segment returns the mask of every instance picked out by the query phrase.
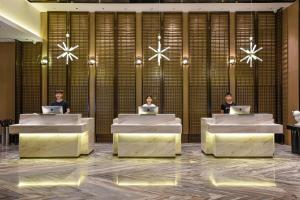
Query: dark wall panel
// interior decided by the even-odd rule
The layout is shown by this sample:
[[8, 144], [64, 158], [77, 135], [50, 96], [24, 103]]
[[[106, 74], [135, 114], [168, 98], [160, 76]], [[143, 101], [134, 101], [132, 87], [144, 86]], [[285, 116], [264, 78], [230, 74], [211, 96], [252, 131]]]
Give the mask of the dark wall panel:
[[104, 140], [109, 138], [110, 132], [110, 127], [113, 121], [114, 115], [114, 91], [115, 69], [115, 41], [114, 43], [115, 35], [115, 26], [114, 19], [115, 17], [113, 13], [96, 13], [95, 18], [95, 43], [96, 49], [96, 117], [95, 121], [96, 123], [96, 127], [97, 141]]
[[183, 72], [181, 63], [182, 59], [182, 31], [183, 24], [182, 13], [164, 13], [163, 22], [163, 27], [164, 27], [162, 36], [163, 38], [162, 48], [170, 47], [170, 49], [166, 51], [164, 55], [165, 55], [171, 60], [169, 61], [163, 59], [162, 63], [163, 75], [163, 98], [164, 102], [163, 107], [163, 113], [175, 113], [177, 117], [182, 119], [183, 111], [183, 98], [182, 94]]
[[275, 119], [276, 117], [276, 108], [277, 104], [276, 97], [277, 88], [276, 83], [277, 80], [276, 75], [276, 25], [275, 27], [276, 21], [275, 15], [272, 11], [268, 13], [257, 13], [257, 32], [258, 30], [257, 43], [258, 47], [263, 47], [263, 50], [258, 53], [258, 56], [263, 59], [263, 62], [257, 62], [258, 99], [258, 112], [263, 113], [272, 113]]
[[189, 16], [189, 57], [190, 61], [189, 68], [189, 134], [200, 134], [201, 130], [201, 124], [200, 119], [203, 117], [207, 117], [208, 111], [208, 76], [207, 78], [208, 69], [207, 65], [208, 57], [207, 51], [208, 49], [207, 45], [208, 41], [208, 17], [207, 13], [190, 13]]
[[224, 94], [229, 91], [229, 76], [228, 72], [229, 68], [228, 62], [229, 52], [229, 13], [210, 13], [210, 49], [211, 47], [210, 56], [210, 82], [211, 104], [211, 113], [220, 113], [220, 106], [224, 100]]
[[162, 88], [161, 90], [162, 74], [161, 67], [157, 63], [157, 58], [150, 61], [148, 59], [154, 55], [154, 52], [149, 49], [149, 45], [150, 46], [157, 49], [157, 38], [160, 31], [160, 21], [158, 13], [142, 13], [142, 33], [143, 55], [144, 60], [143, 65], [143, 81], [142, 79], [143, 101], [147, 95], [151, 95], [155, 104], [161, 108], [162, 103], [161, 102], [161, 96]]
[[41, 113], [41, 66], [40, 62], [42, 49], [42, 43], [38, 43], [34, 44], [31, 42], [23, 42], [22, 45], [22, 101], [22, 113]]
[[[256, 107], [255, 100], [255, 64], [251, 69], [246, 62], [240, 62], [240, 60], [246, 56], [246, 53], [240, 50], [241, 47], [249, 50], [249, 44], [250, 40], [249, 39], [252, 35], [253, 39], [255, 37], [254, 28], [254, 13], [253, 15], [249, 12], [244, 12], [240, 13], [236, 13], [236, 39], [235, 37], [236, 43], [236, 58], [237, 62], [235, 66], [236, 84], [236, 103], [243, 105], [250, 105], [254, 113]], [[253, 20], [251, 22], [251, 15]]]
[[116, 31], [117, 37], [115, 42], [117, 42], [117, 49], [116, 53], [117, 59], [117, 98], [118, 113], [136, 113], [136, 102], [135, 104], [136, 96], [136, 88], [135, 81], [136, 83], [135, 70], [136, 72], [135, 63], [135, 49], [136, 31], [135, 27], [136, 23], [135, 13], [117, 13], [117, 29]]
[[69, 96], [68, 95], [67, 86], [67, 72], [66, 63], [65, 59], [56, 59], [63, 51], [56, 45], [66, 41], [67, 25], [67, 13], [63, 12], [49, 12], [48, 15], [48, 56], [49, 60], [48, 69], [48, 102], [52, 102], [54, 99], [54, 94], [56, 89], [61, 89], [65, 91], [65, 97]]
[[70, 97], [69, 102], [71, 106], [72, 113], [80, 113], [85, 117], [89, 115], [89, 68], [88, 64], [89, 52], [89, 13], [70, 13], [70, 34], [71, 32], [70, 44], [72, 47], [79, 44], [79, 46], [73, 53], [79, 58], [70, 63], [70, 80], [69, 91]]

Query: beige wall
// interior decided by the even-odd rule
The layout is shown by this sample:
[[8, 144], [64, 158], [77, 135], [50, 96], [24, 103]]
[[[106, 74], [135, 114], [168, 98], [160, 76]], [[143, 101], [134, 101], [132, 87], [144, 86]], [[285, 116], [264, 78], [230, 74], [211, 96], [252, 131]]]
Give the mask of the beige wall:
[[13, 42], [4, 42], [0, 43], [0, 120], [3, 119], [8, 119], [6, 118], [14, 119], [15, 113], [15, 43]]

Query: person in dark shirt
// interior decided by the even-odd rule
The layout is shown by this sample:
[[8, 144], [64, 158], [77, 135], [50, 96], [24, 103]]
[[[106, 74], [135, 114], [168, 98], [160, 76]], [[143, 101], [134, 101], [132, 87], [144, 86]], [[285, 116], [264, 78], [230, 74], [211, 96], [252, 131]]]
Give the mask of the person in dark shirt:
[[231, 105], [232, 106], [233, 106], [237, 105], [233, 102], [232, 95], [232, 94], [228, 92], [229, 93], [226, 93], [225, 97], [225, 101], [221, 106], [221, 113], [225, 114], [229, 114], [230, 110]]
[[70, 108], [68, 103], [63, 99], [64, 91], [62, 90], [56, 90], [55, 95], [56, 100], [49, 105], [52, 106], [62, 106], [63, 108], [63, 113], [70, 113]]

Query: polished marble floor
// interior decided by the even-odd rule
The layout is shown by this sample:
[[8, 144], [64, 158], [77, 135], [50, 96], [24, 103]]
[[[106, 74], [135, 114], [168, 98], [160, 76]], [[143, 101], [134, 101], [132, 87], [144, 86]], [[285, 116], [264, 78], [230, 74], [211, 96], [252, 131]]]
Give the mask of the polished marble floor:
[[100, 199], [111, 200], [118, 199], [122, 200], [161, 199], [178, 199], [182, 200], [191, 199], [236, 199], [255, 199], [259, 200], [276, 199], [300, 199], [300, 156], [291, 154], [289, 146], [277, 145], [275, 159], [220, 159], [203, 155], [200, 150], [200, 144], [183, 144], [183, 154], [175, 159], [119, 159], [111, 155], [111, 144], [97, 144], [94, 151], [90, 156], [86, 156], [75, 159], [19, 159], [17, 146], [0, 147], [0, 199], [28, 199], [32, 200], [39, 199], [51, 199], [55, 200], [68, 199]]

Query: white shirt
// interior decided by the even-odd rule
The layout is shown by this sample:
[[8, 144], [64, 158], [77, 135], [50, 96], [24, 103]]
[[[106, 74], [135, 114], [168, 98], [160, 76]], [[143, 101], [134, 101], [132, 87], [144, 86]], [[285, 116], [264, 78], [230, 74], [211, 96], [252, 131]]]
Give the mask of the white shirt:
[[143, 107], [156, 107], [156, 105], [154, 104], [149, 104], [151, 105], [145, 104], [143, 104]]

